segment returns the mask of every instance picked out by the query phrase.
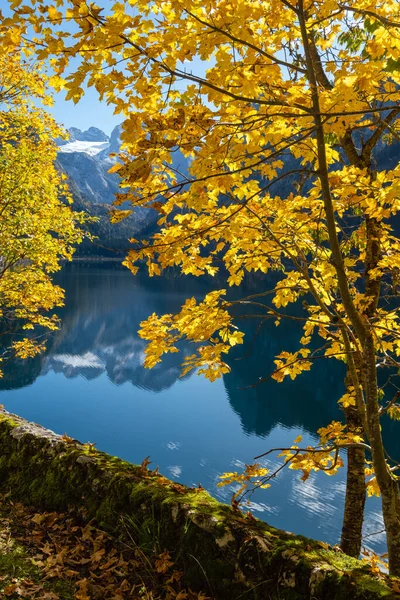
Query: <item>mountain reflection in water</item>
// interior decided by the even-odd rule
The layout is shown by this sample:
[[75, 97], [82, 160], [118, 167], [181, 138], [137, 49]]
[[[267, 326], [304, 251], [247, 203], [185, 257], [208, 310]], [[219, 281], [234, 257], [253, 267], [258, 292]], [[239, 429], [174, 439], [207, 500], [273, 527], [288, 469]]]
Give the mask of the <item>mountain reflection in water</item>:
[[[253, 384], [271, 372], [274, 356], [282, 350], [294, 350], [298, 345], [298, 327], [288, 320], [277, 327], [269, 321], [253, 341], [258, 325], [255, 319], [244, 319], [240, 324], [246, 335], [247, 345], [237, 348], [230, 358], [231, 373], [213, 384], [194, 374], [180, 378], [180, 365], [185, 355], [193, 353], [193, 345], [182, 341], [179, 353], [170, 354], [151, 371], [143, 368], [145, 342], [137, 334], [140, 322], [153, 312], [158, 314], [177, 311], [188, 296], [203, 297], [210, 289], [207, 280], [169, 276], [158, 278], [134, 277], [122, 267], [105, 264], [78, 264], [65, 266], [57, 281], [66, 291], [66, 305], [60, 312], [62, 327], [49, 337], [46, 353], [34, 359], [10, 363], [4, 370], [4, 377], [0, 380], [1, 402], [9, 410], [61, 433], [65, 432], [83, 441], [96, 442], [98, 448], [137, 463], [148, 455], [164, 474], [188, 484], [201, 484], [221, 500], [229, 502], [233, 488], [217, 487], [220, 473], [238, 469], [269, 448], [291, 445], [296, 436], [302, 433], [304, 444], [312, 443], [318, 428], [342, 417], [336, 403], [343, 390], [341, 365], [332, 361], [320, 361], [293, 382]], [[250, 510], [273, 525], [334, 543], [339, 540], [345, 487], [345, 473], [343, 469], [336, 477], [328, 477], [323, 474], [312, 474], [306, 483], [300, 483], [298, 473], [284, 471], [269, 490], [256, 492], [251, 498]], [[383, 529], [378, 499], [369, 499], [365, 526], [368, 534]], [[384, 551], [383, 535], [373, 535], [366, 540], [368, 547]], [[395, 437], [389, 429], [387, 436], [389, 449], [395, 449]], [[256, 291], [256, 282], [248, 281], [243, 294]], [[266, 464], [272, 468], [280, 459], [273, 457]]]

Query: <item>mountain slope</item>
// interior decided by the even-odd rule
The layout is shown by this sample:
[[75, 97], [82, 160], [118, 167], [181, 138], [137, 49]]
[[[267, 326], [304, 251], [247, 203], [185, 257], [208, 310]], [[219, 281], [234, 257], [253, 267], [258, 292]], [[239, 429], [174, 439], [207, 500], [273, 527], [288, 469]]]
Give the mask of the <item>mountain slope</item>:
[[[109, 211], [116, 194], [120, 191], [118, 174], [109, 174], [109, 170], [116, 160], [111, 154], [118, 154], [121, 146], [121, 126], [116, 126], [109, 137], [99, 129], [92, 127], [83, 132], [75, 127], [69, 130], [70, 137], [68, 141], [58, 139], [59, 151], [57, 161], [59, 168], [67, 175], [77, 210], [84, 210], [100, 220], [90, 226], [91, 233], [98, 238], [95, 243], [84, 242], [78, 249], [78, 255], [102, 254], [113, 255], [117, 252], [122, 256], [129, 246], [128, 239], [132, 237], [139, 238], [152, 232], [156, 227], [158, 214], [155, 210], [137, 207], [131, 216], [117, 224], [111, 224], [109, 220]], [[400, 143], [396, 141], [391, 145], [382, 144], [374, 150], [374, 157], [379, 169], [390, 169], [396, 167], [400, 158]], [[293, 174], [271, 186], [270, 192], [283, 197], [296, 190], [299, 175]], [[172, 154], [174, 168], [187, 175], [189, 163], [178, 151]], [[299, 168], [299, 162], [289, 155], [284, 158], [283, 172]], [[398, 216], [392, 220], [397, 232], [400, 228]], [[303, 189], [305, 193], [312, 183], [308, 180]]]
[[91, 127], [85, 132], [73, 127], [69, 130], [70, 138], [67, 142], [57, 140], [59, 148], [57, 159], [58, 168], [67, 175], [70, 188], [74, 198], [74, 209], [87, 211], [92, 216], [97, 217], [98, 221], [89, 226], [90, 232], [97, 238], [94, 243], [85, 241], [78, 247], [77, 255], [123, 255], [129, 246], [128, 238], [139, 236], [150, 231], [155, 227], [158, 216], [156, 211], [150, 209], [136, 208], [130, 217], [117, 224], [111, 224], [109, 218], [110, 207], [115, 198], [115, 194], [119, 191], [119, 178], [117, 174], [107, 173], [115, 159], [111, 158], [109, 153], [118, 153], [120, 148], [120, 129], [118, 125], [109, 137], [97, 128]]

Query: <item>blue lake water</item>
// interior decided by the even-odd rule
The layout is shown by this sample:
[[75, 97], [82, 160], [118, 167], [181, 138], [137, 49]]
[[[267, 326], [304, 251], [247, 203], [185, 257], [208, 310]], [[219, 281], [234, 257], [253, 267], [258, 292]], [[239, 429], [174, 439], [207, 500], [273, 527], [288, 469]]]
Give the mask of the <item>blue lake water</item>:
[[[258, 324], [254, 318], [242, 322], [249, 343], [238, 349], [230, 359], [231, 373], [213, 384], [196, 374], [180, 378], [180, 365], [183, 355], [193, 351], [189, 344], [182, 344], [182, 353], [169, 355], [163, 363], [150, 371], [142, 367], [145, 343], [137, 336], [138, 324], [152, 312], [160, 313], [176, 311], [188, 296], [202, 297], [209, 290], [207, 281], [169, 276], [158, 278], [135, 277], [118, 265], [77, 263], [64, 268], [57, 280], [66, 290], [66, 306], [58, 312], [62, 318], [62, 328], [50, 336], [46, 353], [32, 360], [9, 364], [0, 383], [0, 401], [8, 410], [60, 433], [65, 433], [82, 441], [95, 442], [98, 448], [138, 464], [149, 454], [153, 465], [168, 477], [190, 485], [200, 483], [221, 501], [229, 502], [233, 488], [217, 486], [221, 472], [236, 470], [270, 448], [290, 445], [300, 433], [305, 443], [312, 443], [318, 428], [341, 416], [335, 402], [342, 392], [342, 370], [334, 361], [319, 361], [310, 372], [299, 377], [293, 382], [277, 383], [273, 381], [245, 389], [270, 373], [276, 352], [295, 348], [298, 337], [296, 328], [290, 321], [278, 327], [269, 321], [253, 341]], [[256, 516], [277, 527], [333, 543], [339, 542], [345, 490], [345, 469], [337, 475], [314, 474], [303, 484], [298, 473], [288, 470], [283, 471], [268, 490], [257, 491], [251, 498], [251, 509]], [[379, 498], [368, 499], [365, 523], [365, 546], [384, 552], [384, 535], [371, 535], [383, 529]], [[389, 432], [386, 437], [389, 449], [396, 448], [396, 437]], [[256, 282], [248, 282], [246, 291], [251, 293], [258, 289]], [[264, 464], [273, 468], [280, 459], [273, 457]]]

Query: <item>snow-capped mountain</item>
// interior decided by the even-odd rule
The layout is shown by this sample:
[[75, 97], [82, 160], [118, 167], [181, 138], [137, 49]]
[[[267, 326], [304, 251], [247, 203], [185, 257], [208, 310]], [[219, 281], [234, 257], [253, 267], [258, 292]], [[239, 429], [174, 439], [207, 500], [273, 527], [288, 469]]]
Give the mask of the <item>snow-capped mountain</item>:
[[75, 127], [71, 127], [68, 131], [69, 135], [69, 140], [62, 139], [56, 140], [59, 146], [65, 145], [74, 141], [97, 142], [107, 142], [109, 139], [107, 135], [101, 130], [95, 127], [89, 127], [89, 129], [83, 132], [79, 129]]
[[[69, 140], [57, 140], [58, 150], [57, 162], [59, 169], [67, 175], [70, 188], [75, 198], [75, 206], [77, 210], [83, 210], [99, 218], [98, 222], [93, 224], [90, 228], [93, 235], [97, 237], [96, 244], [83, 243], [78, 250], [79, 254], [108, 253], [107, 249], [125, 251], [129, 247], [128, 239], [132, 237], [138, 237], [155, 229], [159, 215], [155, 210], [146, 208], [136, 208], [130, 217], [117, 224], [112, 225], [109, 220], [109, 209], [115, 198], [115, 194], [119, 192], [119, 177], [117, 173], [113, 174], [107, 173], [117, 158], [109, 155], [120, 152], [121, 140], [121, 126], [116, 126], [109, 137], [99, 129], [92, 127], [85, 131], [75, 128], [69, 129]], [[188, 161], [179, 153], [173, 153], [173, 166], [181, 172], [187, 173], [188, 167]]]
[[119, 144], [115, 142], [119, 139], [120, 127], [116, 126], [110, 138], [102, 131], [93, 127], [84, 132], [76, 128], [70, 128], [69, 133], [69, 140], [59, 142], [58, 162], [60, 167], [68, 176], [75, 192], [78, 192], [82, 199], [92, 204], [110, 204], [115, 200], [115, 195], [119, 190], [119, 177], [115, 174], [109, 174], [110, 163], [109, 152], [119, 152]]
[[107, 173], [116, 159], [108, 156], [112, 153], [118, 153], [120, 148], [120, 126], [117, 126], [109, 137], [99, 129], [92, 127], [83, 132], [76, 128], [69, 129], [69, 140], [57, 140], [58, 150], [57, 162], [59, 169], [67, 175], [70, 189], [74, 197], [74, 206], [76, 210], [83, 210], [93, 216], [97, 217], [97, 221], [89, 226], [90, 231], [95, 237], [95, 243], [84, 241], [77, 249], [78, 254], [91, 255], [91, 254], [112, 255], [116, 252], [123, 254], [129, 246], [128, 238], [139, 236], [144, 230], [148, 231], [155, 227], [157, 219], [157, 213], [151, 209], [137, 208], [130, 217], [117, 224], [110, 224], [109, 213], [110, 207], [120, 189], [118, 175]]
[[108, 141], [104, 142], [73, 141], [70, 141], [60, 147], [60, 153], [83, 152], [91, 156], [97, 155], [103, 150], [107, 150], [109, 146]]
[[[112, 204], [119, 189], [119, 178], [117, 174], [109, 174], [108, 171], [116, 159], [109, 154], [119, 153], [121, 144], [121, 125], [114, 128], [109, 137], [97, 128], [91, 127], [85, 132], [73, 127], [69, 131], [70, 137], [68, 141], [63, 140], [57, 141], [59, 148], [57, 159], [60, 167], [69, 177], [73, 186], [86, 201], [95, 204]], [[182, 173], [187, 173], [188, 167], [188, 161], [178, 152], [173, 152], [173, 166]]]

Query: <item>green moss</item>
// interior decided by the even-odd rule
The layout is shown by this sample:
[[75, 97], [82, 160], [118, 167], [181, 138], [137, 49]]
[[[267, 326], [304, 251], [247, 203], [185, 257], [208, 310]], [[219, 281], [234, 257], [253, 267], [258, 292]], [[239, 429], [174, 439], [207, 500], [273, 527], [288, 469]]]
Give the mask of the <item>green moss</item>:
[[358, 560], [340, 552], [341, 551], [336, 552], [331, 550], [327, 550], [322, 548], [318, 548], [306, 553], [308, 559], [314, 562], [324, 562], [330, 565], [340, 572], [347, 572], [353, 570], [368, 569], [367, 565]]
[[[0, 594], [2, 594], [3, 590], [12, 584], [29, 580], [37, 584], [42, 582], [42, 576], [40, 571], [37, 566], [33, 563], [31, 558], [21, 546], [9, 540], [6, 542], [0, 542]], [[52, 579], [52, 581], [43, 581], [43, 589], [57, 594], [61, 600], [74, 600], [75, 586], [71, 581]], [[15, 594], [11, 595], [7, 596], [11, 598], [20, 598]]]
[[186, 584], [194, 588], [207, 589], [217, 598], [273, 599], [290, 600], [306, 600], [310, 598], [310, 585], [314, 590], [316, 599], [333, 600], [372, 600], [391, 597], [388, 586], [370, 575], [361, 562], [323, 548], [315, 541], [275, 529], [255, 519], [250, 519], [213, 499], [207, 492], [178, 485], [148, 471], [144, 476], [142, 468], [77, 443], [67, 443], [54, 436], [47, 439], [32, 432], [18, 439], [12, 433], [21, 423], [17, 417], [10, 419], [0, 414], [0, 486], [11, 491], [13, 496], [38, 508], [63, 511], [70, 506], [85, 508], [88, 519], [94, 518], [101, 527], [124, 539], [124, 543], [140, 546], [147, 553], [168, 549], [177, 565], [184, 571]]
[[2, 579], [2, 586], [5, 587], [4, 582], [10, 583], [14, 579], [21, 579], [30, 578], [37, 575], [37, 570], [21, 547], [5, 548], [0, 546], [0, 575]]
[[373, 594], [379, 598], [386, 598], [392, 595], [392, 591], [388, 590], [386, 585], [380, 581], [372, 579], [369, 575], [364, 574], [360, 574], [355, 576], [356, 584], [359, 589], [364, 591], [366, 594], [370, 594], [373, 598]]
[[383, 598], [392, 599], [396, 597], [392, 590], [384, 582], [373, 578], [368, 574], [353, 571], [339, 575], [334, 572], [328, 575], [316, 589], [317, 596], [328, 600], [349, 600], [349, 598], [358, 598], [364, 600], [375, 600]]

